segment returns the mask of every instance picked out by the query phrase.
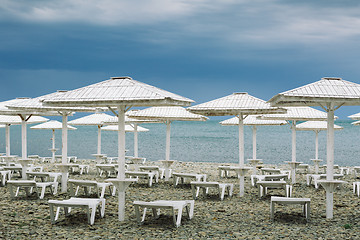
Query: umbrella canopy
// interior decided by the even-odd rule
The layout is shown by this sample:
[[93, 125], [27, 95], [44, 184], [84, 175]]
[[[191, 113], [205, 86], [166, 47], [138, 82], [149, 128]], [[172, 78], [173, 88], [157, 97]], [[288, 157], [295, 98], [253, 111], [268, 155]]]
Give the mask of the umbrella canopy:
[[[249, 115], [267, 114], [276, 113], [285, 113], [287, 110], [271, 107], [270, 104], [258, 98], [252, 96], [247, 93], [233, 93], [233, 94], [188, 108], [189, 111], [194, 113], [201, 114], [209, 116], [223, 116], [234, 115], [238, 117], [239, 121], [239, 165], [240, 169], [244, 169], [244, 143], [243, 122], [245, 118]], [[239, 170], [241, 175], [240, 180], [240, 196], [244, 196], [244, 178], [245, 170]]]
[[333, 179], [334, 151], [334, 111], [343, 105], [354, 106], [360, 105], [360, 84], [354, 83], [338, 78], [323, 78], [316, 82], [299, 87], [276, 95], [269, 100], [272, 106], [319, 106], [327, 111], [327, 121], [328, 125], [327, 138], [327, 182], [322, 183], [326, 191], [327, 202], [326, 211], [327, 218], [333, 218], [333, 190], [335, 185], [341, 183], [336, 183]]
[[[296, 130], [301, 131], [314, 131], [315, 133], [315, 159], [318, 159], [318, 135], [320, 131], [326, 131], [327, 129], [327, 122], [325, 121], [307, 121], [296, 125]], [[334, 125], [334, 130], [342, 130], [343, 128], [343, 127], [336, 125]]]
[[354, 122], [350, 123], [354, 125], [356, 125], [354, 126], [360, 125], [360, 121], [356, 121]]
[[[102, 130], [107, 131], [118, 131], [118, 126], [116, 125], [108, 125], [110, 126], [105, 126], [101, 128]], [[126, 124], [125, 127], [125, 132], [135, 132], [135, 128], [132, 126], [128, 124]], [[148, 132], [149, 130], [149, 129], [142, 127], [138, 126], [137, 131], [138, 132]]]
[[360, 113], [356, 113], [358, 114], [354, 114], [349, 116], [348, 117], [354, 120], [360, 120]]
[[86, 116], [70, 121], [69, 120], [69, 124], [76, 125], [98, 126], [98, 141], [97, 154], [101, 154], [101, 128], [104, 124], [104, 122], [112, 118], [112, 116], [107, 114], [103, 113], [96, 112], [96, 113]]
[[[198, 114], [191, 113], [182, 107], [174, 106], [170, 107], [152, 107], [142, 110], [128, 114], [129, 117], [137, 119], [152, 120], [157, 120], [162, 121], [167, 124], [166, 137], [166, 148], [165, 161], [170, 161], [170, 141], [171, 121], [205, 121], [209, 118]], [[166, 168], [165, 176], [165, 180], [168, 181], [169, 179], [169, 172]]]
[[[249, 115], [244, 119], [243, 124], [247, 126], [252, 126], [253, 134], [253, 159], [257, 159], [256, 148], [256, 134], [257, 126], [268, 126], [272, 125], [274, 126], [279, 125], [283, 125], [287, 124], [287, 122], [283, 120], [270, 120], [258, 119], [257, 117], [262, 116], [260, 115]], [[234, 117], [220, 122], [221, 125], [226, 126], [234, 126], [234, 125], [238, 126], [239, 124], [239, 119], [238, 117]]]
[[113, 77], [113, 78], [81, 88], [70, 91], [61, 96], [44, 99], [44, 105], [55, 106], [81, 106], [104, 107], [108, 107], [115, 112], [114, 108], [118, 108], [118, 124], [119, 128], [118, 137], [118, 159], [119, 163], [118, 180], [112, 181], [116, 186], [119, 191], [119, 220], [123, 222], [125, 214], [125, 190], [128, 183], [125, 179], [125, 112], [135, 106], [189, 106], [193, 101], [193, 100], [179, 96], [179, 95], [136, 81], [129, 77]]

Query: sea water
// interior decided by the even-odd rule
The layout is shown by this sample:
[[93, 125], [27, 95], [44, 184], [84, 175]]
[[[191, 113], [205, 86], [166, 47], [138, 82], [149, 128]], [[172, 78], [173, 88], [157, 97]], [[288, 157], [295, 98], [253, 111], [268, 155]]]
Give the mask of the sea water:
[[[221, 126], [218, 121], [210, 120], [205, 122], [197, 122], [175, 121], [171, 123], [171, 142], [170, 159], [180, 161], [207, 162], [232, 163], [238, 163], [239, 159], [238, 126]], [[257, 158], [268, 164], [281, 164], [285, 161], [291, 161], [291, 130], [289, 125], [282, 126], [257, 126]], [[360, 128], [351, 124], [352, 120], [336, 120], [336, 124], [342, 126], [343, 130], [335, 131], [335, 163], [344, 166], [355, 166], [360, 165], [360, 144], [359, 140]], [[166, 132], [166, 125], [161, 123], [143, 124], [141, 126], [149, 129], [148, 132], [138, 133], [139, 157], [144, 157], [151, 161], [165, 159]], [[77, 130], [68, 131], [68, 155], [77, 156], [81, 159], [90, 159], [97, 150], [97, 136], [98, 132], [96, 126], [76, 126]], [[28, 125], [27, 136], [28, 155], [36, 154], [42, 156], [52, 156], [49, 150], [52, 146], [51, 140], [52, 136], [52, 130], [39, 130], [29, 129], [32, 125]], [[297, 155], [297, 161], [311, 164], [311, 159], [315, 158], [315, 133], [311, 131], [297, 131]], [[109, 131], [102, 131], [102, 153], [115, 157], [117, 153], [117, 132]], [[11, 154], [21, 156], [21, 126], [11, 126]], [[244, 126], [245, 161], [252, 158], [252, 130], [251, 126]], [[326, 164], [326, 131], [320, 131], [319, 136], [319, 158], [324, 160]], [[128, 132], [126, 136], [126, 155], [133, 155], [133, 133]], [[3, 127], [0, 131], [0, 152], [5, 152], [5, 131]], [[56, 148], [61, 148], [61, 130], [56, 130]], [[61, 155], [61, 149], [56, 154]]]

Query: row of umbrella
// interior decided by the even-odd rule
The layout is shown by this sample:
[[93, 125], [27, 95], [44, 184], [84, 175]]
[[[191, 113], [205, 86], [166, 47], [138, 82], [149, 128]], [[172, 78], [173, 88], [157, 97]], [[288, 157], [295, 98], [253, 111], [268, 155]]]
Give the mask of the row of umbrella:
[[[244, 193], [244, 174], [248, 169], [244, 167], [244, 142], [243, 131], [244, 121], [247, 117], [260, 114], [265, 118], [277, 115], [293, 127], [293, 139], [295, 139], [295, 133], [296, 122], [305, 120], [304, 115], [294, 116], [301, 112], [299, 108], [291, 112], [291, 107], [302, 107], [303, 114], [309, 106], [320, 106], [328, 113], [309, 113], [307, 120], [327, 120], [328, 137], [327, 148], [327, 182], [323, 182], [327, 193], [327, 217], [332, 219], [332, 197], [334, 186], [339, 183], [333, 180], [334, 122], [334, 111], [344, 105], [360, 105], [360, 85], [337, 78], [324, 78], [317, 82], [276, 95], [268, 103], [245, 93], [237, 93], [187, 108], [191, 113], [208, 116], [226, 116], [230, 115], [238, 117], [239, 137], [239, 151], [240, 195]], [[67, 147], [64, 143], [67, 139], [67, 117], [75, 111], [95, 111], [95, 108], [105, 108], [115, 113], [118, 118], [117, 124], [118, 128], [118, 149], [119, 171], [118, 178], [109, 180], [119, 189], [119, 221], [124, 220], [125, 197], [125, 189], [132, 181], [125, 178], [124, 168], [125, 158], [125, 113], [133, 107], [166, 106], [188, 106], [194, 101], [192, 100], [134, 80], [129, 77], [116, 77], [108, 80], [70, 91], [59, 92], [28, 100], [24, 100], [20, 103], [7, 105], [11, 114], [21, 114], [24, 120], [34, 115], [61, 115], [63, 119], [63, 148], [63, 165], [66, 166]], [[292, 166], [295, 166], [296, 160], [295, 148], [293, 144]], [[141, 118], [140, 113], [131, 114], [131, 118]], [[169, 130], [170, 132], [170, 123], [166, 122]], [[288, 111], [288, 117], [284, 118]]]

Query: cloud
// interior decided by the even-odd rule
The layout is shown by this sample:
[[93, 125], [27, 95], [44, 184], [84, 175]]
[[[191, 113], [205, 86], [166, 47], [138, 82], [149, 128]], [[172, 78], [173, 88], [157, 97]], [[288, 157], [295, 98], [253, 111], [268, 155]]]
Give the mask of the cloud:
[[34, 0], [30, 1], [24, 0], [15, 1], [9, 0], [0, 0], [0, 12], [3, 20], [8, 18], [37, 23], [79, 23], [98, 26], [116, 26], [120, 27], [137, 26], [149, 26], [146, 30], [146, 41], [162, 43], [167, 42], [178, 42], [186, 38], [205, 38], [211, 41], [224, 41], [231, 43], [265, 44], [264, 47], [272, 45], [319, 43], [347, 40], [359, 37], [360, 33], [360, 8], [356, 1], [346, 1], [342, 4], [337, 1], [290, 1], [268, 0], [138, 0], [127, 1], [113, 0], [98, 1], [94, 0]]

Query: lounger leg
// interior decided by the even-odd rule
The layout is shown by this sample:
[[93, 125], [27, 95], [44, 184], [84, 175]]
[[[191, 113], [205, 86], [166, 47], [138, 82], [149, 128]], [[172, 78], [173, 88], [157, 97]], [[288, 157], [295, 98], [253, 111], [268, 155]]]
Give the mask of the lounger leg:
[[92, 206], [91, 211], [91, 219], [90, 224], [93, 225], [94, 223], [96, 212], [96, 205], [94, 206]]
[[104, 198], [105, 192], [106, 187], [104, 186], [102, 187], [101, 188], [101, 193], [100, 198]]
[[136, 218], [139, 225], [140, 223], [141, 225], [142, 221], [140, 218], [139, 206], [137, 205], [133, 206], [135, 207], [135, 210]]
[[143, 210], [143, 215], [141, 221], [142, 222], [146, 221], [145, 220], [146, 212], [147, 209], [146, 206]]
[[202, 190], [204, 198], [206, 198], [207, 192], [207, 188], [206, 187], [202, 187]]
[[57, 207], [57, 209], [54, 221], [57, 221], [58, 218], [60, 213], [60, 207]]
[[41, 187], [41, 190], [40, 199], [43, 199], [44, 197], [46, 186], [45, 185]]
[[197, 198], [196, 192], [198, 192], [194, 189], [197, 188], [193, 185], [191, 185], [191, 189], [193, 198], [195, 201]]
[[225, 192], [226, 187], [225, 186], [221, 186], [221, 188], [219, 185], [219, 190], [221, 202], [224, 198]]
[[181, 219], [182, 215], [183, 207], [180, 207], [178, 210], [177, 218], [176, 219], [174, 212], [175, 214], [174, 208], [173, 211], [173, 215], [174, 223], [176, 227], [179, 227], [181, 223]]
[[17, 187], [16, 194], [15, 192], [15, 197], [17, 197], [20, 189], [20, 187]]
[[105, 200], [102, 200], [100, 211], [100, 214], [102, 218], [104, 217], [105, 213]]
[[50, 210], [50, 215], [51, 223], [54, 224], [55, 223], [54, 214], [53, 204], [49, 204]]
[[233, 193], [233, 185], [230, 185], [229, 188], [229, 193], [228, 191], [229, 197], [232, 197]]
[[307, 207], [306, 218], [308, 222], [310, 219], [310, 202], [309, 202], [306, 204]]
[[270, 217], [273, 222], [274, 219], [274, 211], [275, 203], [271, 201], [270, 206]]
[[153, 176], [152, 176], [150, 177], [149, 178], [149, 187], [153, 186], [152, 185], [153, 180]]

